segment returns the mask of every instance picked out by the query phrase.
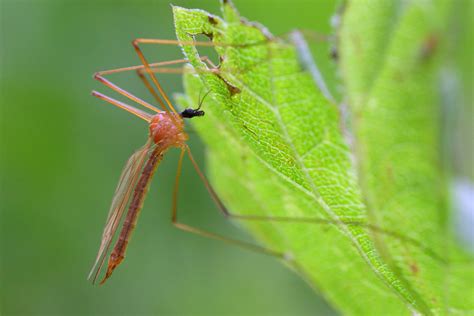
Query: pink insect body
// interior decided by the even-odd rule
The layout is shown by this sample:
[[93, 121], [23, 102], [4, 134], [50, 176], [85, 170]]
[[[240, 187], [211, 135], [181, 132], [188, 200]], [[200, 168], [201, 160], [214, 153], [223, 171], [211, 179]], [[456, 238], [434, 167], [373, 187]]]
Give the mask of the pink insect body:
[[115, 195], [113, 201], [106, 227], [104, 230], [102, 243], [92, 273], [99, 263], [99, 267], [94, 278], [96, 278], [104, 262], [106, 252], [109, 247], [113, 237], [113, 231], [115, 231], [125, 208], [128, 204], [128, 210], [124, 220], [117, 240], [109, 258], [107, 269], [105, 276], [101, 283], [104, 283], [111, 275], [114, 270], [124, 259], [127, 246], [132, 233], [134, 229], [147, 192], [153, 176], [166, 151], [172, 147], [185, 148], [188, 137], [184, 130], [184, 125], [183, 118], [173, 113], [161, 111], [151, 117], [149, 125], [149, 140], [145, 145], [131, 157], [124, 170]]

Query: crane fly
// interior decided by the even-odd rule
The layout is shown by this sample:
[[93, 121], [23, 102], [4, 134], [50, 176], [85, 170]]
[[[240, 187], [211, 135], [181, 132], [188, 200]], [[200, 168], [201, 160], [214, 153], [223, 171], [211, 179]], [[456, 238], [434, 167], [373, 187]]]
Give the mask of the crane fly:
[[[97, 72], [93, 78], [132, 101], [154, 112], [150, 113], [95, 91], [91, 94], [146, 121], [149, 129], [147, 143], [129, 158], [121, 174], [106, 221], [98, 253], [88, 278], [95, 283], [102, 270], [116, 232], [121, 224], [117, 239], [110, 253], [105, 274], [100, 284], [104, 283], [123, 260], [132, 233], [134, 229], [152, 178], [165, 153], [173, 147], [181, 150], [178, 163], [172, 199], [171, 221], [176, 228], [202, 236], [227, 242], [254, 251], [274, 256], [281, 259], [291, 258], [288, 254], [245, 242], [225, 237], [179, 222], [177, 218], [177, 196], [183, 160], [186, 154], [219, 210], [224, 216], [242, 220], [285, 222], [361, 226], [369, 229], [376, 233], [388, 235], [414, 245], [438, 261], [445, 261], [442, 257], [416, 240], [362, 221], [353, 221], [335, 220], [320, 218], [243, 215], [230, 213], [216, 193], [193, 158], [191, 151], [186, 142], [189, 138], [184, 129], [184, 120], [204, 116], [205, 112], [200, 109], [203, 101], [210, 91], [199, 101], [196, 109], [188, 108], [178, 113], [157, 79], [155, 73], [186, 73], [185, 68], [165, 68], [165, 66], [188, 63], [187, 59], [182, 59], [149, 64], [138, 44], [216, 46], [216, 43], [195, 41], [190, 42], [156, 39], [136, 39], [132, 43], [142, 63], [141, 65]], [[135, 70], [145, 86], [159, 104], [160, 108], [150, 104], [106, 79], [105, 75]], [[206, 56], [199, 58], [210, 67], [208, 72], [215, 73], [220, 69]], [[221, 46], [227, 46], [227, 44], [217, 44]]]
[[[119, 223], [125, 208], [128, 204], [128, 211], [125, 216], [119, 236], [110, 256], [106, 273], [102, 283], [111, 275], [113, 271], [122, 261], [132, 232], [135, 226], [153, 175], [167, 150], [173, 147], [181, 148], [180, 164], [185, 151], [189, 152], [189, 148], [185, 143], [188, 137], [183, 128], [183, 118], [190, 118], [203, 115], [204, 111], [189, 109], [177, 115], [162, 110], [151, 116], [133, 108], [126, 109], [149, 123], [149, 137], [145, 145], [130, 157], [122, 173], [112, 204], [104, 231], [103, 238], [95, 265], [99, 264], [99, 271], [104, 261], [98, 261], [103, 254], [108, 248]], [[97, 92], [93, 92], [94, 96], [116, 105], [125, 108], [126, 105]]]
[[[210, 91], [199, 101], [199, 106], [195, 109], [189, 108], [180, 112], [176, 111], [169, 98], [163, 90], [154, 73], [159, 72], [180, 72], [180, 69], [160, 68], [155, 67], [159, 67], [188, 62], [183, 59], [152, 64], [148, 64], [138, 44], [156, 42], [174, 43], [177, 41], [138, 39], [132, 42], [143, 64], [144, 65], [102, 71], [95, 74], [94, 78], [116, 92], [154, 112], [154, 115], [95, 91], [91, 94], [140, 118], [148, 123], [149, 128], [148, 139], [145, 145], [132, 155], [127, 162], [120, 177], [107, 218], [97, 256], [88, 278], [96, 281], [104, 265], [107, 253], [110, 249], [114, 236], [122, 221], [121, 228], [114, 246], [109, 256], [105, 275], [100, 284], [104, 283], [112, 274], [115, 269], [123, 260], [132, 233], [134, 229], [152, 178], [165, 153], [172, 148], [179, 148], [181, 151], [178, 162], [178, 166], [173, 194], [172, 222], [177, 228], [200, 235], [233, 243], [252, 250], [279, 256], [276, 252], [251, 244], [231, 239], [196, 228], [190, 226], [177, 221], [177, 194], [183, 159], [186, 153], [214, 201], [224, 213], [230, 215], [198, 166], [186, 142], [190, 136], [184, 131], [184, 120], [202, 116], [206, 114], [200, 108], [204, 99]], [[162, 110], [150, 104], [118, 86], [105, 78], [107, 74], [136, 70], [140, 78], [164, 110]], [[159, 94], [155, 90], [145, 74], [149, 75]], [[208, 65], [213, 63], [207, 58], [202, 58]]]

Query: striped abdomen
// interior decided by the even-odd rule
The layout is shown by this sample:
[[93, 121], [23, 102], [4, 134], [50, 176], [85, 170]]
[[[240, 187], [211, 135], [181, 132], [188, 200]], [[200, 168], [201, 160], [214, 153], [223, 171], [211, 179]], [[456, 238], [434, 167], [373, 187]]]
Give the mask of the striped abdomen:
[[161, 147], [157, 146], [150, 155], [145, 164], [135, 187], [128, 210], [121, 229], [120, 234], [110, 256], [108, 263], [107, 271], [105, 276], [101, 283], [104, 283], [108, 277], [112, 274], [113, 270], [120, 264], [124, 257], [128, 242], [136, 224], [138, 216], [143, 205], [145, 197], [152, 179], [153, 175], [156, 170], [159, 163], [162, 159], [165, 150]]

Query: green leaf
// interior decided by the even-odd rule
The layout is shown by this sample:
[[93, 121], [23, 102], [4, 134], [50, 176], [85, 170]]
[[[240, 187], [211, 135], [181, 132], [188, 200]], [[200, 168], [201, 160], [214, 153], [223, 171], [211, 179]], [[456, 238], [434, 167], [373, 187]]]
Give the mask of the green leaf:
[[[449, 224], [449, 205], [446, 197], [448, 190], [447, 174], [442, 159], [441, 134], [448, 132], [443, 130], [441, 86], [449, 58], [446, 50], [449, 40], [450, 20], [454, 13], [454, 2], [440, 0], [431, 2], [393, 3], [388, 6], [386, 2], [370, 2], [374, 5], [368, 9], [365, 1], [355, 1], [349, 2], [340, 34], [341, 67], [353, 116], [354, 133], [357, 140], [356, 155], [359, 162], [359, 178], [368, 210], [374, 222], [391, 227], [397, 227], [397, 231], [417, 240], [421, 240], [434, 251], [443, 255], [449, 264], [441, 265], [417, 249], [380, 236], [380, 245], [391, 255], [386, 258], [387, 263], [425, 304], [433, 313], [470, 312], [474, 311], [474, 272], [471, 259], [455, 242]], [[397, 12], [385, 14], [390, 21], [385, 27], [377, 28], [378, 22], [370, 9], [375, 11]], [[454, 104], [446, 104], [449, 109]]]
[[[344, 135], [338, 107], [327, 100], [299, 62], [297, 52], [291, 44], [273, 37], [262, 26], [243, 20], [229, 1], [223, 1], [223, 19], [203, 11], [173, 7], [177, 37], [182, 41], [192, 41], [195, 35], [204, 34], [211, 38], [221, 59], [218, 73], [210, 73], [194, 45], [182, 45], [184, 53], [197, 74], [184, 76], [186, 93], [178, 99], [184, 107], [195, 107], [201, 91], [212, 91], [204, 104], [206, 117], [192, 122], [207, 146], [209, 176], [218, 193], [232, 212], [238, 214], [325, 219], [336, 224], [318, 226], [314, 223], [252, 222], [243, 223], [263, 245], [290, 254], [294, 261], [287, 263], [342, 311], [353, 314], [409, 314], [415, 311], [424, 314], [447, 312], [447, 299], [443, 290], [447, 266], [441, 256], [452, 243], [442, 241], [447, 236], [443, 178], [436, 155], [436, 113], [429, 113], [429, 102], [435, 101], [427, 82], [433, 76], [436, 58], [421, 49], [418, 62], [414, 59], [411, 42], [410, 34], [414, 27], [426, 31], [421, 15], [435, 13], [433, 20], [441, 24], [444, 17], [439, 15], [446, 7], [419, 12], [411, 4], [400, 8], [372, 1], [376, 21], [360, 20], [369, 13], [354, 5], [346, 9], [340, 41], [342, 61], [348, 96], [356, 115], [357, 159], [365, 159], [357, 171]], [[365, 25], [367, 32], [355, 33], [372, 37], [357, 66], [346, 56], [359, 48], [346, 43], [346, 36], [350, 38], [352, 23], [384, 23], [380, 31], [373, 30], [373, 26]], [[368, 104], [372, 91], [379, 91], [375, 103], [382, 104], [374, 114]], [[394, 72], [384, 69], [393, 63], [407, 83], [394, 82]], [[379, 86], [381, 74], [387, 77], [387, 86]], [[408, 52], [403, 50], [403, 37], [410, 43]], [[399, 53], [393, 61], [386, 56], [394, 50]], [[466, 310], [470, 305], [452, 305], [457, 310]], [[396, 44], [386, 42], [387, 36], [393, 36]], [[384, 91], [391, 99], [385, 104]], [[400, 88], [407, 89], [407, 93], [400, 92]]]

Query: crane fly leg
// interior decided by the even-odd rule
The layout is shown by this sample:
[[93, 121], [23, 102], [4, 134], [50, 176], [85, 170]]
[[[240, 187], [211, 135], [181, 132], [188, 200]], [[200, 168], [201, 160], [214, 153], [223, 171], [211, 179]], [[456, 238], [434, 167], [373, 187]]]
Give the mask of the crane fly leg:
[[96, 91], [92, 91], [92, 95], [109, 103], [125, 110], [130, 113], [131, 113], [147, 122], [151, 122], [152, 116], [148, 113], [129, 105], [115, 99], [109, 97], [101, 93]]
[[[266, 221], [294, 223], [323, 224], [341, 226], [354, 226], [366, 228], [377, 234], [381, 234], [393, 237], [419, 248], [432, 257], [439, 261], [444, 261], [443, 258], [417, 240], [400, 234], [394, 231], [378, 227], [365, 221], [351, 220], [326, 219], [322, 218], [274, 216], [248, 215], [232, 214], [225, 206], [200, 169], [193, 157], [188, 147], [185, 148], [191, 161], [199, 176], [205, 185], [212, 198], [218, 207], [219, 211], [226, 217], [241, 220]], [[136, 70], [139, 72], [145, 72], [150, 76], [160, 92], [163, 92], [153, 73], [183, 73], [190, 72], [183, 68], [163, 68], [152, 64], [148, 64], [139, 46], [141, 44], [178, 45], [233, 47], [248, 47], [268, 43], [269, 40], [245, 44], [235, 44], [193, 41], [166, 40], [158, 39], [146, 39], [140, 38], [133, 41], [133, 44], [145, 67]], [[200, 230], [178, 222], [176, 217], [177, 213], [176, 200], [177, 192], [174, 196], [172, 219], [175, 226], [181, 229], [215, 239], [224, 240], [245, 247], [252, 248], [256, 247], [261, 250], [251, 249], [261, 252], [269, 252], [279, 257], [284, 255], [267, 249], [249, 244], [241, 245], [240, 242]], [[205, 56], [200, 59], [212, 68], [208, 70], [195, 70], [196, 73], [205, 72], [215, 72], [220, 70]], [[325, 86], [321, 84], [321, 79], [316, 80], [316, 82], [321, 90], [326, 92], [326, 97], [332, 98], [329, 92]], [[177, 173], [181, 172], [181, 161]], [[318, 35], [320, 39], [327, 40], [329, 37], [324, 38]], [[179, 173], [176, 180], [179, 181]], [[296, 34], [290, 32], [289, 35]], [[307, 33], [302, 35], [307, 37]]]
[[[175, 46], [182, 45], [186, 45], [206, 47], [241, 47], [241, 48], [261, 45], [266, 44], [273, 39], [267, 39], [250, 43], [237, 44], [202, 41], [186, 41], [163, 39], [156, 39], [138, 38], [132, 41], [133, 46], [143, 65], [143, 67], [136, 67], [137, 73], [144, 84], [157, 101], [159, 102], [163, 109], [168, 109], [173, 113], [178, 114], [172, 104], [168, 96], [167, 96], [158, 80], [154, 74], [159, 72], [162, 73], [181, 73], [179, 72], [159, 70], [153, 67], [165, 65], [164, 63], [152, 64], [148, 62], [139, 44], [173, 45]], [[289, 31], [280, 37], [291, 37], [292, 34], [299, 33], [304, 37], [318, 41], [327, 41], [330, 37], [330, 36], [307, 30]], [[217, 71], [217, 66], [206, 56], [199, 58], [211, 67], [210, 71]], [[158, 89], [159, 95], [155, 90], [152, 85], [145, 76], [144, 73], [147, 73], [150, 77], [153, 84]], [[177, 62], [187, 62], [187, 60], [177, 60]]]
[[[145, 72], [149, 75], [154, 85], [158, 90], [160, 94], [165, 101], [166, 105], [162, 102], [159, 103], [166, 109], [178, 115], [178, 113], [173, 106], [170, 100], [164, 91], [161, 85], [156, 77], [151, 65], [147, 60], [144, 53], [140, 47], [140, 44], [174, 45], [183, 45], [202, 46], [213, 47], [217, 46], [222, 47], [246, 47], [265, 44], [269, 40], [265, 40], [252, 43], [244, 44], [216, 43], [214, 42], [198, 41], [182, 41], [176, 40], [158, 39], [154, 39], [138, 38], [134, 40], [133, 39], [132, 44], [136, 52], [145, 68]], [[207, 57], [207, 61], [215, 68], [215, 66]], [[146, 87], [151, 86], [149, 83], [145, 83]], [[155, 91], [151, 94], [155, 95]]]
[[334, 220], [321, 218], [303, 217], [275, 216], [247, 215], [233, 214], [228, 210], [203, 173], [200, 169], [191, 152], [188, 146], [186, 148], [187, 153], [192, 164], [221, 213], [226, 217], [238, 220], [263, 221], [289, 223], [323, 224], [329, 225], [344, 226], [342, 225], [360, 227], [369, 229], [374, 233], [393, 237], [416, 247], [437, 261], [444, 263], [446, 261], [442, 256], [426, 246], [421, 242], [408, 236], [401, 235], [395, 231], [382, 228], [364, 221], [348, 220]]
[[[135, 66], [132, 66], [101, 71], [94, 73], [94, 78], [103, 84], [122, 95], [135, 102], [155, 112], [159, 112], [159, 109], [118, 86], [104, 77], [107, 75], [131, 71], [135, 70], [140, 78], [151, 93], [160, 104], [164, 107], [164, 104], [160, 97], [158, 96], [149, 82], [145, 77], [143, 71], [146, 67], [142, 65]], [[109, 97], [99, 92], [93, 91], [93, 95], [105, 101], [124, 109], [133, 114], [147, 121], [149, 121], [150, 114], [147, 113], [133, 107], [122, 102]], [[190, 72], [183, 68], [164, 68], [163, 66], [175, 65], [188, 62], [187, 58], [167, 61], [149, 64], [153, 72], [160, 73], [175, 73], [180, 74]], [[204, 55], [201, 60], [206, 61], [209, 65], [213, 65], [211, 61]]]
[[[109, 80], [104, 77], [107, 75], [132, 71], [136, 71], [137, 75], [142, 81], [158, 103], [163, 107], [165, 106], [161, 98], [156, 93], [148, 81], [144, 76], [145, 65], [137, 65], [135, 66], [124, 67], [100, 71], [94, 74], [94, 78], [115, 91], [140, 104], [155, 112], [159, 112], [159, 109], [149, 104], [114, 84]], [[164, 68], [164, 66], [176, 65], [177, 64], [187, 63], [188, 59], [178, 59], [174, 60], [153, 63], [149, 65], [153, 72], [166, 73], [176, 73], [180, 74], [185, 73], [185, 70], [181, 68]], [[200, 60], [210, 60], [204, 55]]]
[[103, 74], [105, 72], [96, 72], [93, 77], [100, 82], [106, 86], [117, 92], [122, 95], [135, 102], [155, 112], [159, 112], [160, 110], [152, 105], [143, 100], [139, 98], [127, 91], [121, 88], [104, 77]]
[[[135, 66], [123, 67], [100, 71], [98, 73], [102, 75], [103, 76], [111, 74], [124, 72], [136, 70], [135, 71], [146, 69], [144, 65], [137, 65]], [[177, 60], [172, 60], [160, 62], [152, 63], [149, 66], [152, 68], [178, 64], [182, 63], [186, 63], [189, 61], [186, 59], [175, 59]], [[200, 58], [202, 59], [206, 59], [208, 57], [204, 56]]]
[[187, 152], [190, 158], [190, 151], [189, 147], [185, 145], [186, 146], [182, 148], [178, 163], [177, 171], [175, 181], [173, 193], [172, 205], [171, 220], [173, 225], [177, 228], [181, 230], [205, 237], [225, 242], [229, 244], [235, 245], [245, 249], [264, 254], [273, 256], [282, 259], [288, 259], [288, 256], [284, 253], [277, 251], [272, 250], [261, 246], [230, 238], [217, 234], [179, 222], [178, 219], [177, 206], [179, 183], [180, 178], [182, 169], [182, 164], [185, 153]]
[[[205, 41], [185, 41], [165, 39], [136, 38], [133, 42], [133, 46], [138, 45], [138, 43], [145, 44], [170, 45], [186, 45], [206, 47], [248, 47], [266, 44], [273, 39], [268, 39], [246, 43], [238, 44], [228, 43], [224, 43]], [[326, 35], [310, 30], [295, 30], [298, 32], [302, 33], [305, 38], [308, 38], [314, 41], [319, 41], [324, 42], [331, 38], [331, 35]], [[287, 37], [296, 31], [292, 30], [294, 31], [287, 32], [280, 36], [274, 38], [280, 38]]]
[[[161, 66], [182, 63], [189, 63], [189, 60], [186, 59], [176, 60], [180, 62], [171, 61], [160, 63], [156, 63], [150, 64], [150, 70], [154, 73], [164, 73], [175, 74], [198, 73], [214, 73], [219, 72], [218, 67], [210, 60], [208, 56], [202, 56], [198, 59], [208, 64], [211, 68], [207, 70], [203, 69], [187, 69], [183, 67], [179, 68], [166, 68]], [[145, 66], [137, 66], [133, 68], [136, 69], [138, 75], [142, 78], [146, 73]]]
[[[177, 60], [169, 62], [157, 63], [150, 64], [150, 71], [154, 73], [168, 73], [181, 74], [190, 73], [184, 67], [178, 68], [165, 68], [161, 66], [182, 63], [186, 63], [190, 62], [186, 59], [180, 59], [182, 60]], [[162, 104], [162, 100], [156, 92], [152, 85], [145, 75], [147, 72], [144, 65], [136, 68], [137, 74], [152, 95], [160, 104]], [[203, 56], [199, 58], [213, 68], [208, 71], [213, 72], [218, 69], [207, 56]]]
[[[179, 114], [173, 106], [169, 98], [164, 91], [162, 87], [151, 68], [146, 58], [139, 45], [141, 43], [143, 43], [142, 39], [136, 39], [131, 42], [135, 50], [146, 70], [147, 74], [151, 77], [152, 81], [158, 90], [161, 96], [165, 101], [164, 103], [161, 99], [160, 103], [166, 111], [168, 110], [177, 115]], [[152, 94], [155, 96], [155, 93]]]

